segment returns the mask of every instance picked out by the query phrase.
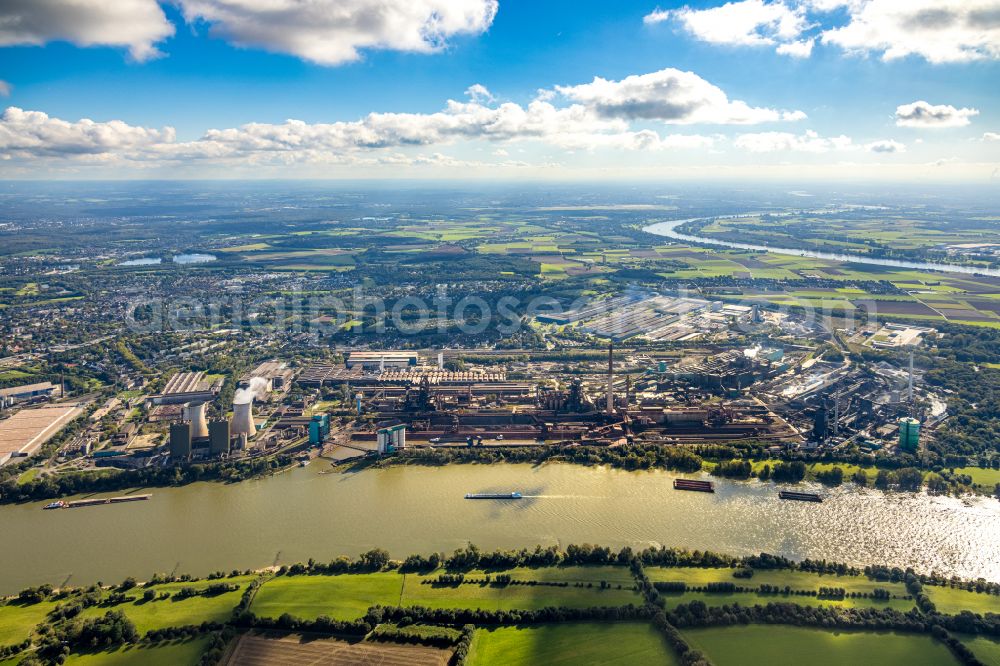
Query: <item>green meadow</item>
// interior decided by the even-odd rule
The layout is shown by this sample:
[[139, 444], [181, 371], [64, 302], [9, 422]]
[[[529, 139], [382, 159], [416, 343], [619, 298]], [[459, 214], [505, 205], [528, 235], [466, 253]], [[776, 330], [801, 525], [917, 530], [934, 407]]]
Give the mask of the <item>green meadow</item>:
[[751, 626], [708, 628], [684, 630], [683, 634], [694, 648], [702, 651], [717, 666], [743, 666], [747, 664], [767, 664], [771, 666], [840, 666], [846, 664], [864, 664], [868, 666], [944, 666], [957, 663], [945, 645], [925, 635], [910, 635], [887, 632], [838, 632], [787, 626]]
[[663, 638], [651, 625], [644, 623], [580, 623], [521, 627], [506, 627], [489, 630], [481, 629], [476, 632], [467, 663], [471, 666], [489, 666], [496, 664], [511, 666], [594, 664], [628, 666], [669, 665], [678, 663]]

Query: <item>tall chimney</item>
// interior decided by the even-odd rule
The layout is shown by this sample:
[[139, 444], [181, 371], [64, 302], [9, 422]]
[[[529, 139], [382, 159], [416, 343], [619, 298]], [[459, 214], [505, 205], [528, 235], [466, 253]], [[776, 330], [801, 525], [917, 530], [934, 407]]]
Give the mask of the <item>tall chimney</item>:
[[911, 349], [909, 356], [908, 388], [908, 400], [911, 404], [913, 401], [913, 365], [914, 355]]
[[614, 410], [613, 377], [613, 341], [609, 341], [608, 364], [607, 395], [607, 401], [606, 410], [609, 415], [613, 414]]

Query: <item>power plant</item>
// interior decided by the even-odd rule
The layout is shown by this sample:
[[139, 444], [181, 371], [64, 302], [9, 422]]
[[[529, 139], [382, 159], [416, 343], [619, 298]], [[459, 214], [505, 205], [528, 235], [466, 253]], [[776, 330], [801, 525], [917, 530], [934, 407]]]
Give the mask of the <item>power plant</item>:
[[183, 420], [191, 423], [191, 435], [193, 439], [197, 439], [209, 437], [209, 431], [206, 419], [206, 402], [192, 402], [184, 404], [183, 411]]
[[212, 456], [227, 454], [230, 452], [230, 442], [231, 438], [230, 425], [229, 421], [223, 419], [221, 420], [214, 420], [208, 425], [209, 439], [209, 451]]
[[174, 462], [185, 461], [190, 460], [192, 449], [191, 424], [187, 422], [172, 423], [169, 428], [169, 450], [171, 458]]
[[234, 435], [251, 435], [256, 433], [256, 426], [253, 419], [252, 410], [253, 401], [251, 397], [251, 400], [241, 403], [234, 402], [233, 407], [233, 417], [231, 423], [231, 433]]

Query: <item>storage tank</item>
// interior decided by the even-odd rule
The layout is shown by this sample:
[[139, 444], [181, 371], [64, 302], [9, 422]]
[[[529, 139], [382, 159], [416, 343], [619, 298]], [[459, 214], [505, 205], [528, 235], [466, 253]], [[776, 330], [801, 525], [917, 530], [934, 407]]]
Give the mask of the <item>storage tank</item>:
[[256, 433], [256, 426], [253, 419], [252, 412], [252, 407], [253, 401], [252, 398], [245, 402], [233, 404], [233, 418], [231, 424], [231, 433], [234, 435], [245, 435], [249, 436]]
[[206, 419], [206, 403], [202, 402], [193, 402], [184, 404], [183, 413], [183, 420], [191, 422], [191, 437], [195, 439], [202, 438], [207, 438], [209, 435], [208, 425]]

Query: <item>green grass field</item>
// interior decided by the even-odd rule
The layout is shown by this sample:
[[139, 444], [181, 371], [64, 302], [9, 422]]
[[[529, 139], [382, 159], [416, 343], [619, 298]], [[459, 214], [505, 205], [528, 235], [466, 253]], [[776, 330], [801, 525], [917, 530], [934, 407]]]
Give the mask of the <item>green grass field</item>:
[[734, 626], [730, 627], [684, 630], [683, 634], [692, 646], [706, 654], [716, 666], [741, 666], [749, 664], [766, 664], [770, 666], [840, 666], [844, 664], [863, 664], [867, 666], [895, 666], [903, 663], [909, 666], [943, 666], [957, 663], [946, 647], [927, 636], [898, 634], [886, 632], [836, 632], [788, 626]]
[[73, 654], [66, 660], [66, 664], [72, 666], [195, 666], [206, 648], [209, 639], [204, 638], [195, 640], [166, 642], [150, 646], [126, 646], [113, 651], [107, 651], [84, 654]]
[[435, 608], [473, 608], [509, 610], [514, 609], [537, 609], [549, 606], [583, 607], [600, 606], [619, 606], [631, 603], [641, 605], [642, 597], [631, 589], [632, 584], [622, 584], [623, 590], [614, 588], [602, 590], [595, 584], [592, 588], [509, 585], [505, 587], [490, 585], [465, 584], [455, 587], [420, 584], [420, 578], [408, 576], [403, 596], [403, 605], [420, 605]]
[[590, 664], [640, 666], [646, 664], [668, 665], [677, 663], [663, 638], [651, 625], [643, 623], [581, 623], [524, 627], [509, 627], [476, 631], [467, 663], [471, 666], [486, 666], [496, 664], [509, 666]]
[[948, 614], [957, 614], [964, 610], [968, 610], [978, 614], [993, 613], [1000, 613], [1000, 596], [967, 591], [953, 588], [927, 585], [924, 590], [940, 612]]
[[398, 605], [404, 577], [394, 572], [372, 574], [349, 574], [330, 576], [281, 576], [265, 583], [256, 594], [251, 609], [255, 614], [265, 617], [277, 617], [286, 612], [305, 619], [314, 619], [322, 615], [341, 620], [355, 619], [364, 615], [369, 607], [376, 604]]
[[44, 601], [36, 604], [26, 605], [11, 603], [0, 606], [0, 646], [12, 645], [21, 642], [30, 635], [35, 626], [44, 621], [47, 613], [55, 607], [55, 602]]
[[738, 579], [733, 577], [733, 569], [727, 568], [654, 567], [646, 567], [646, 575], [653, 581], [681, 581], [691, 585], [704, 585], [710, 582], [724, 581], [744, 586], [755, 586], [763, 584], [783, 586], [787, 585], [796, 590], [815, 590], [821, 587], [843, 587], [847, 592], [870, 593], [877, 588], [887, 589], [892, 595], [907, 596], [905, 586], [901, 583], [874, 581], [862, 576], [849, 576], [821, 575], [809, 572], [781, 570], [755, 570], [754, 576], [749, 579]]
[[[634, 582], [628, 569], [621, 567], [555, 567], [539, 569], [515, 569], [507, 572], [517, 580], [536, 580], [570, 582], [568, 587], [513, 585], [502, 587], [495, 585], [465, 584], [457, 586], [441, 586], [422, 582], [435, 579], [439, 572], [423, 575], [386, 572], [375, 574], [348, 574], [332, 576], [306, 576], [278, 577], [264, 584], [256, 595], [251, 610], [260, 616], [276, 617], [286, 612], [309, 620], [324, 614], [336, 619], [353, 619], [361, 617], [371, 605], [420, 605], [435, 608], [534, 609], [548, 606], [586, 607], [604, 605], [641, 604], [641, 597], [632, 588]], [[575, 587], [572, 583], [579, 582], [593, 583], [593, 587]], [[611, 589], [601, 590], [599, 585], [602, 580], [611, 585]], [[468, 577], [483, 577], [484, 572], [471, 572]]]
[[[199, 624], [204, 621], [224, 621], [230, 618], [233, 608], [239, 603], [243, 590], [252, 577], [245, 576], [221, 581], [240, 584], [242, 589], [213, 596], [196, 596], [178, 600], [172, 598], [147, 602], [141, 600], [143, 588], [137, 588], [128, 592], [131, 601], [115, 606], [99, 606], [86, 609], [81, 613], [81, 617], [93, 617], [103, 615], [109, 610], [121, 610], [134, 624], [141, 635], [152, 629], [194, 624]], [[174, 593], [183, 587], [188, 586], [198, 589], [203, 588], [215, 581], [199, 581], [194, 583], [172, 583], [160, 585], [152, 588], [158, 592]]]
[[981, 636], [974, 637], [958, 636], [961, 641], [972, 651], [979, 660], [991, 666], [1000, 666], [1000, 639]]
[[704, 602], [707, 606], [720, 606], [738, 604], [743, 606], [762, 605], [770, 603], [790, 603], [802, 606], [828, 606], [870, 608], [892, 608], [901, 612], [912, 610], [916, 606], [914, 601], [902, 599], [881, 600], [858, 598], [832, 599], [818, 598], [814, 596], [800, 596], [794, 595], [747, 593], [716, 593], [686, 592], [682, 594], [663, 593], [668, 609], [697, 600]]
[[[903, 584], [873, 581], [864, 577], [821, 575], [805, 572], [778, 570], [757, 570], [752, 579], [737, 579], [732, 576], [733, 570], [728, 568], [646, 567], [646, 573], [652, 582], [678, 581], [693, 586], [703, 586], [711, 582], [731, 582], [742, 587], [754, 587], [766, 584], [784, 587], [789, 586], [794, 590], [817, 590], [821, 587], [842, 587], [849, 593], [870, 593], [877, 588], [887, 589], [893, 596], [906, 597], [907, 593]], [[809, 606], [829, 606], [891, 608], [906, 612], [914, 607], [914, 601], [902, 598], [885, 601], [864, 598], [822, 599], [812, 596], [804, 596], [748, 592], [727, 594], [689, 591], [681, 594], [664, 593], [669, 608], [696, 600], [715, 606], [739, 603], [743, 605], [764, 604], [771, 602], [786, 602]]]

